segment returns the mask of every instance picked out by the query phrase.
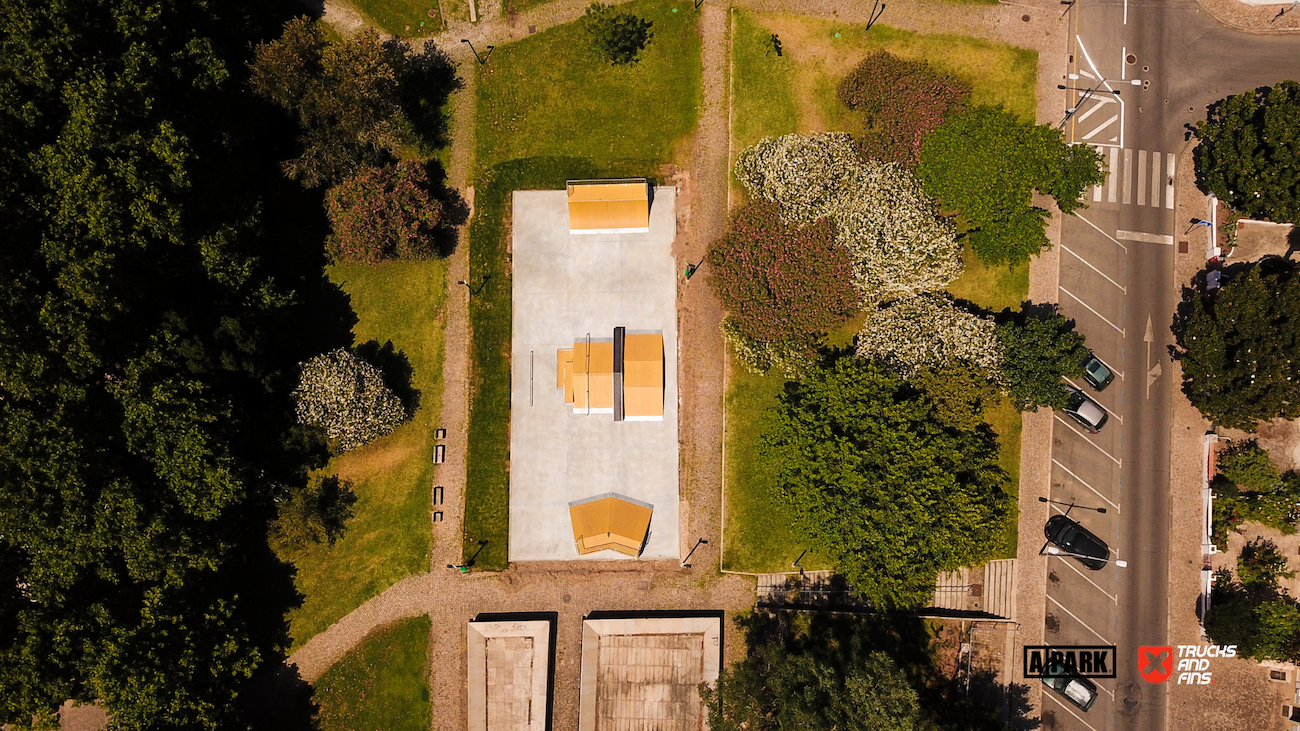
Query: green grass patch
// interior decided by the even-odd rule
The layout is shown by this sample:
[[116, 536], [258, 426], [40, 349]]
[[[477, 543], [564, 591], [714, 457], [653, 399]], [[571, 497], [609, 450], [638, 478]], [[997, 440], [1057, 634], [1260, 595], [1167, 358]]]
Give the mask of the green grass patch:
[[674, 147], [693, 131], [700, 102], [701, 54], [695, 12], [670, 12], [680, 5], [661, 0], [643, 0], [619, 6], [652, 22], [654, 36], [636, 64], [615, 66], [599, 59], [589, 47], [585, 34], [576, 22], [558, 26], [494, 50], [491, 63], [479, 68], [478, 88], [477, 167], [484, 170], [502, 161], [535, 157], [570, 157], [610, 160], [628, 159], [666, 161], [673, 158]]
[[288, 614], [295, 648], [408, 574], [428, 571], [431, 551], [430, 512], [434, 434], [441, 404], [444, 329], [441, 315], [446, 297], [446, 264], [445, 260], [418, 262], [391, 262], [376, 266], [357, 264], [328, 267], [328, 276], [348, 294], [359, 321], [353, 329], [356, 343], [391, 341], [395, 349], [405, 354], [412, 369], [412, 386], [420, 392], [420, 405], [411, 420], [386, 437], [333, 459], [326, 470], [350, 481], [359, 499], [344, 536], [332, 547], [323, 545], [307, 550], [296, 562], [296, 586], [304, 596], [303, 604]]
[[957, 298], [967, 300], [991, 312], [999, 312], [1004, 309], [1018, 310], [1027, 296], [1029, 280], [1029, 264], [1025, 262], [1010, 266], [985, 264], [972, 250], [967, 242], [963, 248], [962, 256], [966, 268], [961, 277], [948, 285], [948, 292]]
[[509, 514], [509, 449], [512, 294], [509, 243], [512, 190], [562, 189], [566, 180], [595, 177], [654, 177], [694, 129], [700, 95], [700, 50], [693, 13], [671, 13], [671, 2], [645, 0], [622, 6], [652, 21], [655, 35], [638, 64], [616, 68], [593, 57], [577, 24], [555, 27], [495, 50], [491, 64], [479, 68], [476, 142], [475, 213], [470, 225], [470, 278], [477, 291], [470, 299], [471, 353], [471, 399], [465, 508], [465, 556], [473, 556], [485, 541], [474, 568], [499, 571], [507, 566]]
[[381, 29], [394, 36], [405, 37], [430, 35], [443, 29], [444, 23], [437, 0], [351, 0], [354, 7]]
[[771, 53], [766, 43], [771, 33], [748, 12], [734, 12], [734, 33], [732, 43], [733, 92], [732, 127], [733, 151], [738, 152], [769, 136], [778, 136], [795, 132], [799, 130], [799, 111], [795, 96], [795, 68], [788, 58]]
[[392, 731], [427, 731], [432, 721], [428, 681], [429, 673], [428, 643], [431, 623], [428, 615], [402, 621], [371, 636], [327, 671], [315, 684], [313, 700], [321, 706], [318, 718], [321, 731], [352, 731], [356, 729]]
[[503, 15], [509, 15], [513, 13], [521, 13], [554, 1], [555, 0], [502, 0], [501, 11]]
[[1000, 542], [1000, 547], [995, 558], [1003, 559], [1016, 557], [1018, 542], [1018, 499], [1020, 471], [1022, 416], [1006, 398], [1000, 398], [996, 404], [986, 407], [985, 420], [997, 434], [1000, 448], [999, 464], [1010, 477], [1009, 485], [1011, 498], [1011, 517]]

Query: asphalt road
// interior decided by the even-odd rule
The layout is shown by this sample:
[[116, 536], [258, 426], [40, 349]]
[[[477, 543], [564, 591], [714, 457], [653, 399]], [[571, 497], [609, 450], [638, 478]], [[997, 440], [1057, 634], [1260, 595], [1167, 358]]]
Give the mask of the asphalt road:
[[1063, 414], [1054, 427], [1052, 499], [1059, 514], [1075, 503], [1070, 515], [1105, 540], [1128, 566], [1091, 571], [1069, 558], [1050, 558], [1045, 640], [1051, 644], [1117, 645], [1116, 679], [1096, 680], [1101, 696], [1087, 713], [1045, 689], [1042, 709], [1046, 728], [1150, 731], [1166, 728], [1166, 685], [1148, 683], [1139, 676], [1138, 646], [1195, 643], [1199, 637], [1168, 637], [1169, 455], [1170, 405], [1178, 385], [1168, 379], [1173, 264], [1178, 241], [1189, 241], [1192, 254], [1204, 251], [1206, 232], [1174, 219], [1173, 185], [1175, 155], [1186, 146], [1186, 125], [1204, 118], [1207, 105], [1228, 95], [1300, 75], [1300, 36], [1255, 36], [1220, 27], [1192, 1], [1149, 3], [1080, 1], [1070, 12], [1070, 79], [1059, 82], [1079, 89], [1062, 91], [1062, 117], [1075, 106], [1064, 126], [1070, 141], [1097, 145], [1111, 167], [1108, 183], [1087, 193], [1088, 208], [1065, 220], [1061, 238], [1060, 308], [1087, 337], [1090, 348], [1119, 374], [1103, 393], [1077, 383], [1112, 414], [1101, 434], [1088, 435]]

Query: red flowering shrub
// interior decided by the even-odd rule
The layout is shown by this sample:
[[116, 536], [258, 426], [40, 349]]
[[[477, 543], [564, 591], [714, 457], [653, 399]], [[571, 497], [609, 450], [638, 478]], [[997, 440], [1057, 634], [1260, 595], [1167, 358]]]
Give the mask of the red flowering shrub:
[[859, 296], [851, 281], [852, 268], [847, 248], [836, 242], [832, 224], [822, 219], [800, 227], [782, 223], [778, 204], [756, 203], [739, 211], [726, 234], [714, 244], [709, 254], [712, 281], [733, 326], [743, 334], [762, 343], [806, 343], [845, 320], [858, 308]]
[[376, 263], [391, 259], [426, 259], [436, 254], [431, 232], [440, 220], [441, 204], [430, 195], [426, 171], [420, 163], [408, 161], [382, 167], [366, 168], [330, 189], [326, 195], [326, 207], [333, 229], [327, 243], [331, 256], [338, 261]]
[[859, 152], [866, 158], [877, 158], [914, 168], [919, 164], [921, 147], [926, 137], [936, 129], [950, 113], [960, 109], [970, 96], [970, 87], [964, 82], [936, 70], [925, 61], [900, 58], [879, 50], [864, 59], [839, 85], [839, 97], [848, 107], [864, 114], [863, 133], [858, 142]]

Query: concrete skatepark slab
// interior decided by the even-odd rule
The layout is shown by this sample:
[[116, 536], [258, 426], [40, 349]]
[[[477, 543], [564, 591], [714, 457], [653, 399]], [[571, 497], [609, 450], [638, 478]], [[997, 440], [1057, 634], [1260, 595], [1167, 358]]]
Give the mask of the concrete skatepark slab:
[[[643, 559], [680, 558], [678, 491], [676, 271], [670, 248], [675, 235], [675, 188], [655, 188], [648, 233], [570, 235], [565, 191], [516, 191], [513, 195], [513, 305], [509, 561], [631, 559], [608, 549], [580, 557], [575, 548], [568, 503], [612, 491], [654, 506]], [[662, 331], [664, 350], [664, 420], [614, 422], [611, 413], [576, 414], [564, 401], [564, 391], [557, 388], [557, 349], [571, 348], [578, 338], [611, 338], [616, 325], [632, 331]]]

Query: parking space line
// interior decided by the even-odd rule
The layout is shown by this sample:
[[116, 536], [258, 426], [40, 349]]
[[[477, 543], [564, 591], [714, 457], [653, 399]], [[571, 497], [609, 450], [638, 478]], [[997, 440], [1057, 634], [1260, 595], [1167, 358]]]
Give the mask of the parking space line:
[[1063, 419], [1058, 414], [1054, 417], [1077, 435], [1081, 437], [1084, 441], [1105, 455], [1119, 466], [1122, 467], [1122, 460], [1114, 457], [1105, 450], [1093, 442]]
[[[1086, 218], [1081, 215], [1076, 211], [1073, 215], [1077, 218], [1083, 221], [1117, 245], [1127, 253], [1127, 247], [1116, 239], [1105, 232]], [[1110, 202], [1115, 202], [1112, 194], [1111, 198]], [[1113, 195], [1114, 189], [1112, 184], [1111, 191]]]
[[1058, 555], [1056, 558], [1060, 559], [1063, 563], [1090, 584], [1106, 597], [1111, 599], [1117, 606], [1117, 597], [1108, 593], [1099, 586], [1068, 561], [1065, 559], [1068, 557]]
[[1097, 729], [1089, 724], [1081, 717], [1067, 706], [1064, 702], [1056, 698], [1054, 694], [1044, 692], [1042, 696], [1051, 698], [1065, 710], [1081, 722], [1085, 726], [1092, 731], [1097, 731]]
[[1086, 487], [1101, 499], [1116, 509], [1117, 514], [1121, 512], [1121, 507], [1103, 495], [1064, 465], [1053, 457], [1051, 461], [1063, 470], [1078, 482]]
[[1170, 235], [1153, 234], [1141, 232], [1136, 232], [1124, 230], [1116, 230], [1116, 238], [1126, 240], [1167, 245], [1172, 246], [1174, 242], [1174, 237]]
[[[1105, 409], [1108, 414], [1113, 417], [1116, 418], [1121, 425], [1124, 423], [1124, 416], [1110, 409]], [[1084, 390], [1078, 383], [1067, 377], [1063, 377], [1065, 381], [1075, 388], [1081, 391]]]
[[1063, 287], [1058, 287], [1058, 289], [1069, 296], [1073, 299], [1109, 325], [1121, 334], [1121, 336], [1125, 336], [1125, 330], [1119, 327], [1106, 318], [1078, 297]]
[[1094, 630], [1059, 602], [1049, 595], [1046, 595], [1048, 600], [1052, 601], [1055, 604], [1063, 611], [1067, 613], [1068, 615], [1101, 640], [1103, 644], [1108, 645], [1113, 644]]
[[1126, 287], [1118, 283], [1102, 272], [1081, 256], [1063, 244], [1059, 244], [1060, 248], [1069, 253], [1105, 279], [1120, 289], [1126, 294]]
[[1095, 357], [1100, 361], [1110, 370], [1117, 375], [1122, 380], [1126, 380], [1123, 372], [1117, 369], [1103, 359], [1094, 352], [1093, 355]]

